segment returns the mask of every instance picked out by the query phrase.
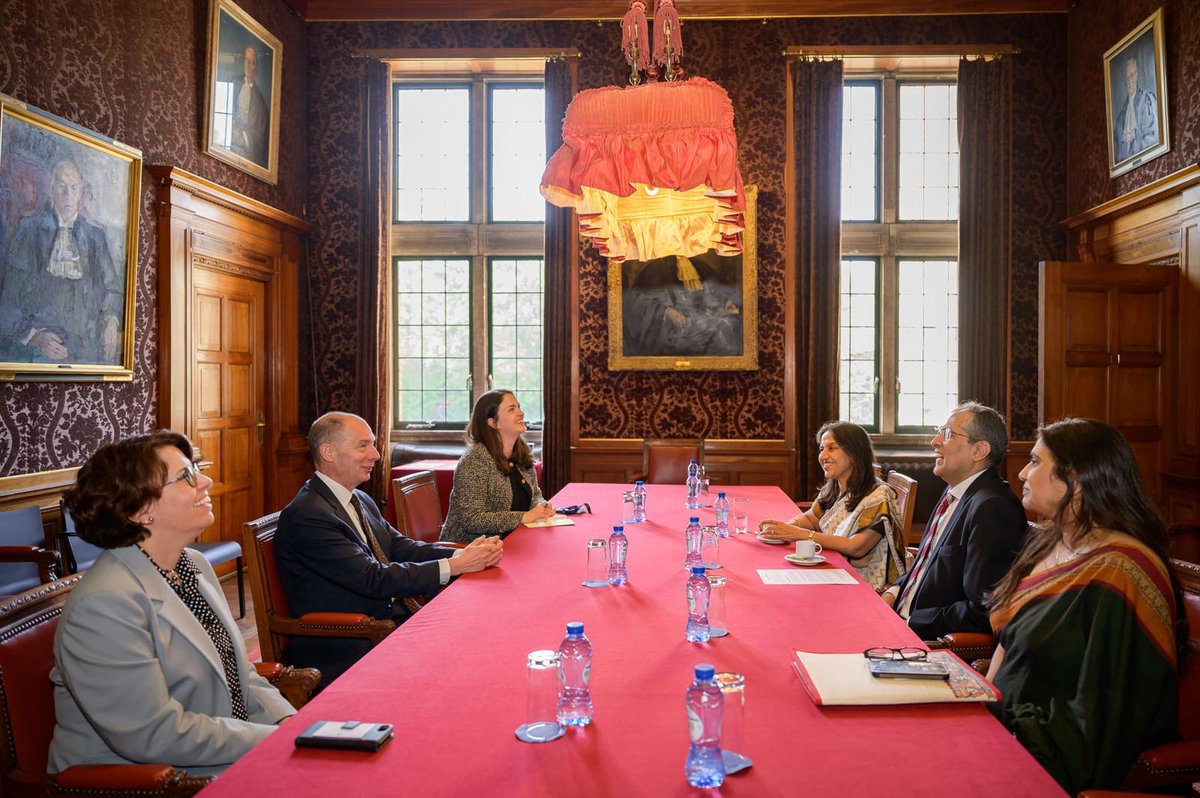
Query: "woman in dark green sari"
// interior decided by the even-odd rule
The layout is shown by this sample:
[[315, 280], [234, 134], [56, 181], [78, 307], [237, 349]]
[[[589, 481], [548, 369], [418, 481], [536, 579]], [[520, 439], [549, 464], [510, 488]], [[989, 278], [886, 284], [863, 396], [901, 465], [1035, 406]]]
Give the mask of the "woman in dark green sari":
[[1024, 508], [1043, 519], [1041, 533], [1030, 536], [1012, 568], [993, 593], [991, 621], [1000, 643], [988, 674], [1005, 697], [996, 710], [1007, 727], [1068, 792], [1118, 786], [1140, 751], [1177, 738], [1178, 683], [1175, 669], [1188, 634], [1179, 591], [1168, 566], [1166, 528], [1142, 490], [1138, 466], [1128, 442], [1113, 427], [1092, 420], [1068, 419], [1043, 427], [1022, 474]]

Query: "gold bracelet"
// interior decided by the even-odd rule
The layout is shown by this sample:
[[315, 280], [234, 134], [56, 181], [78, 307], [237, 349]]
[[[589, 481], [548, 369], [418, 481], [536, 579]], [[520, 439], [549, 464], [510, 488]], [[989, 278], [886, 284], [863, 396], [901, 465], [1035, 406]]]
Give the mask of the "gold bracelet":
[[813, 541], [815, 538], [816, 532], [815, 530], [811, 530], [809, 536], [806, 540]]

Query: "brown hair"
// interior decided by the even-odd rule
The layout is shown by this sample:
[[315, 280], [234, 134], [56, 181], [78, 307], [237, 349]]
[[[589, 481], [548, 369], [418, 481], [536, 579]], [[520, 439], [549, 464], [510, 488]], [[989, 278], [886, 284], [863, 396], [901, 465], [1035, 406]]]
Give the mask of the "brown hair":
[[474, 405], [470, 421], [465, 434], [465, 439], [468, 444], [481, 444], [488, 450], [502, 473], [509, 474], [514, 465], [527, 469], [534, 467], [530, 448], [523, 438], [518, 437], [510, 459], [505, 457], [501, 440], [497, 430], [487, 423], [497, 418], [499, 407], [505, 396], [515, 396], [513, 391], [505, 389], [493, 389], [481, 395]]
[[64, 502], [74, 521], [79, 538], [102, 548], [118, 548], [133, 545], [146, 538], [150, 532], [131, 518], [152, 501], [159, 499], [168, 476], [166, 466], [156, 454], [163, 447], [174, 447], [190, 460], [193, 456], [193, 448], [186, 437], [173, 431], [159, 431], [151, 434], [138, 436], [102, 446], [80, 467], [75, 485], [64, 494]]

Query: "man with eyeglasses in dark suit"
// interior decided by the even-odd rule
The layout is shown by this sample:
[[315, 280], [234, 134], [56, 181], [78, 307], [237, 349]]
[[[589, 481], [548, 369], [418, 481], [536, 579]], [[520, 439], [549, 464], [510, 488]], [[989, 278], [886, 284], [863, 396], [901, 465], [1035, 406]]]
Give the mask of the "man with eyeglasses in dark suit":
[[1009, 569], [1023, 541], [1027, 525], [1021, 502], [997, 470], [1004, 461], [1008, 440], [1004, 417], [994, 409], [973, 401], [958, 405], [930, 442], [937, 456], [933, 471], [948, 484], [930, 519], [917, 554], [908, 571], [883, 593], [884, 601], [891, 605], [925, 641], [953, 632], [991, 632], [985, 601], [988, 593]]

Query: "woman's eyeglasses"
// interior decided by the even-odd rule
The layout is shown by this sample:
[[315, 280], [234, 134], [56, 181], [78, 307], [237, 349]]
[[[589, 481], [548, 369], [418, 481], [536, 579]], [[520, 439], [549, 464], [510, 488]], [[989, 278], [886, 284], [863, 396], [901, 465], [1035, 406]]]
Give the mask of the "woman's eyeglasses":
[[917, 647], [873, 647], [865, 650], [863, 654], [867, 659], [878, 660], [921, 661], [927, 659], [928, 650]]
[[198, 485], [198, 477], [201, 473], [203, 468], [210, 464], [206, 462], [204, 463], [191, 463], [183, 469], [180, 474], [164, 483], [163, 487], [164, 489], [180, 481], [186, 481], [191, 487], [196, 488]]

